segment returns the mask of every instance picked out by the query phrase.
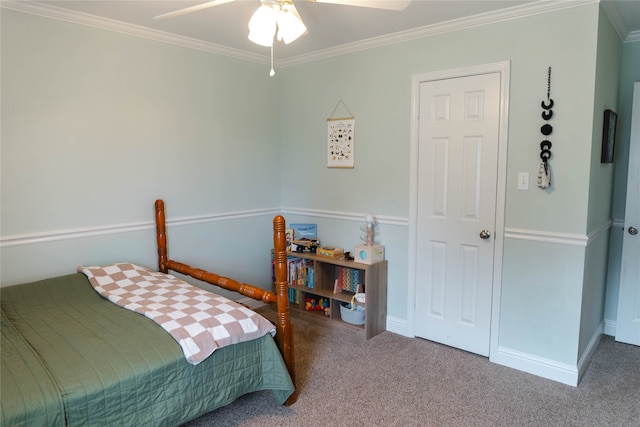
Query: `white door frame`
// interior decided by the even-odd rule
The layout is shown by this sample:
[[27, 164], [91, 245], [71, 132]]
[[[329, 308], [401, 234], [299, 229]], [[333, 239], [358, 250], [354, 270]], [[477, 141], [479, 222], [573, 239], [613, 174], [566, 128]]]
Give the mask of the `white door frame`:
[[409, 244], [408, 253], [407, 331], [409, 336], [415, 336], [416, 275], [417, 259], [417, 225], [418, 203], [418, 182], [419, 104], [420, 84], [425, 82], [499, 72], [500, 76], [500, 95], [498, 161], [496, 211], [496, 219], [494, 255], [490, 344], [490, 358], [497, 354], [499, 325], [501, 286], [502, 258], [503, 249], [506, 185], [508, 123], [510, 75], [510, 61], [494, 63], [412, 75], [411, 102], [410, 166], [409, 234], [408, 239]]

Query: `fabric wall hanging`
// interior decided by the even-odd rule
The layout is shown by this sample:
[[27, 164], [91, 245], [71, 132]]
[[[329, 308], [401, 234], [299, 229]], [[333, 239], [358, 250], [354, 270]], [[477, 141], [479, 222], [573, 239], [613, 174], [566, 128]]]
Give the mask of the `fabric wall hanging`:
[[540, 189], [545, 189], [551, 186], [551, 174], [549, 160], [552, 155], [551, 150], [552, 144], [549, 136], [552, 132], [553, 128], [551, 124], [547, 123], [553, 118], [553, 113], [554, 101], [550, 97], [551, 75], [551, 67], [548, 67], [547, 76], [547, 99], [541, 102], [541, 106], [543, 110], [541, 116], [546, 123], [540, 129], [544, 139], [540, 144], [540, 157], [542, 161], [539, 166], [537, 184]]
[[[328, 140], [327, 167], [332, 168], [354, 168], [354, 163], [355, 149], [354, 144], [355, 140], [354, 135], [355, 123], [355, 119], [341, 98], [331, 115], [327, 120], [328, 126]], [[341, 103], [350, 115], [346, 117], [338, 118], [333, 117], [336, 111]]]

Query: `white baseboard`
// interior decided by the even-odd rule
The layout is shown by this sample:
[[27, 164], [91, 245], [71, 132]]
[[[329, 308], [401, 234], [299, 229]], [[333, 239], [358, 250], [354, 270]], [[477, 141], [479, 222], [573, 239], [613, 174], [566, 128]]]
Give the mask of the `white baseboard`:
[[[554, 360], [548, 359], [503, 347], [498, 347], [498, 355], [491, 355], [489, 361], [505, 366], [575, 387], [579, 382], [600, 342], [603, 332], [607, 335], [615, 335], [606, 332], [613, 326], [615, 333], [615, 322], [605, 321], [595, 332], [577, 364], [575, 365], [565, 364]], [[387, 315], [386, 324], [386, 330], [407, 337], [414, 338], [409, 332], [409, 328], [406, 320]]]
[[406, 320], [390, 316], [387, 316], [386, 321], [386, 330], [400, 335], [413, 338], [409, 333], [408, 325]]
[[562, 383], [573, 386], [577, 386], [588, 365], [590, 360], [598, 346], [605, 324], [601, 324], [590, 340], [585, 350], [576, 365], [567, 364], [522, 352], [504, 347], [498, 347], [498, 351], [496, 355], [491, 355], [490, 360], [495, 363], [529, 373], [538, 376]]
[[604, 328], [604, 323], [601, 323], [593, 335], [583, 353], [578, 361], [578, 384], [589, 363], [601, 340], [603, 334]]
[[617, 324], [616, 320], [605, 319], [604, 322], [604, 334], [606, 335], [615, 337]]
[[491, 356], [489, 361], [528, 373], [572, 386], [577, 386], [579, 375], [577, 366], [566, 364], [504, 347], [498, 347], [497, 354]]
[[[567, 364], [504, 347], [498, 347], [498, 355], [491, 355], [489, 359], [491, 362], [505, 366], [575, 387], [579, 382], [600, 342], [603, 332], [607, 335], [615, 335], [607, 333], [607, 327], [613, 327], [615, 333], [615, 322], [605, 321], [596, 331], [576, 365]], [[406, 320], [388, 315], [386, 321], [386, 330], [410, 338], [416, 338], [409, 334], [409, 328]], [[246, 297], [237, 302], [247, 305], [252, 309], [265, 305], [261, 302]]]

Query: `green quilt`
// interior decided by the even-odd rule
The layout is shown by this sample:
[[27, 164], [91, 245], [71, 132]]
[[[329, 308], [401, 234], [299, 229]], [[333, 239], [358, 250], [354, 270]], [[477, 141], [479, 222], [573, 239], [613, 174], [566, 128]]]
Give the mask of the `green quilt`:
[[268, 335], [259, 339], [218, 349], [212, 356], [195, 366], [186, 361], [178, 344], [162, 329], [146, 317], [121, 308], [99, 296], [92, 288], [83, 274], [79, 273], [22, 285], [0, 288], [0, 300], [2, 307], [2, 356], [0, 390], [1, 426], [72, 425], [130, 425], [141, 426], [178, 425], [229, 403], [245, 393], [269, 389], [273, 390], [276, 403], [283, 404], [295, 389], [272, 336]]

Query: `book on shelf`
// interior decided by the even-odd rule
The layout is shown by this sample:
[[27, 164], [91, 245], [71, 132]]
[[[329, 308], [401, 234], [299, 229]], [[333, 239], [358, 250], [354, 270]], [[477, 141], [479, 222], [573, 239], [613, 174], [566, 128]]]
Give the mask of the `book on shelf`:
[[307, 266], [307, 286], [310, 288], [314, 288], [314, 268], [312, 263], [310, 266]]
[[289, 302], [293, 304], [299, 304], [299, 291], [295, 289], [291, 288], [289, 288], [288, 293], [289, 298]]
[[[310, 288], [314, 288], [315, 281], [314, 264], [312, 260], [301, 259], [294, 256], [287, 256], [287, 264], [288, 276], [287, 281], [289, 286], [304, 286]], [[272, 283], [275, 283], [275, 262], [272, 255]]]
[[293, 240], [307, 239], [311, 240], [317, 238], [317, 224], [291, 224], [290, 228], [293, 232]]
[[336, 278], [334, 282], [334, 293], [345, 292], [356, 293], [361, 286], [364, 281], [364, 277], [362, 275], [360, 270], [338, 266], [336, 269]]
[[289, 276], [288, 281], [290, 286], [304, 286], [310, 288], [314, 288], [314, 272], [313, 261], [290, 256], [288, 259], [288, 270]]

